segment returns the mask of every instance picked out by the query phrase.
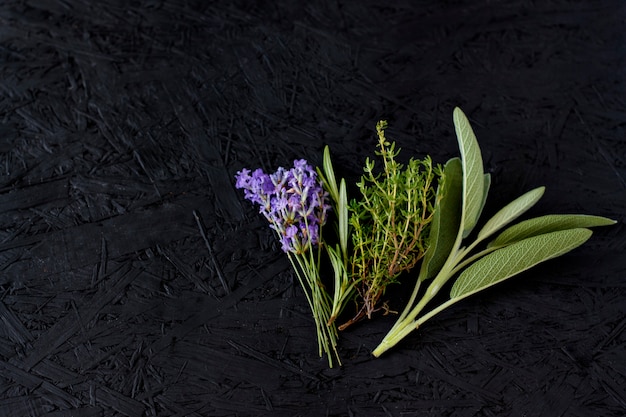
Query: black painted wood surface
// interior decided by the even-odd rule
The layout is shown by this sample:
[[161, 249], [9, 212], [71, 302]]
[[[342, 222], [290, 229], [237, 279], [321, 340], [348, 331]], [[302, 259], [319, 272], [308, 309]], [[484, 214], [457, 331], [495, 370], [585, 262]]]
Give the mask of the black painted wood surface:
[[[10, 0], [0, 3], [0, 416], [623, 416], [626, 412], [626, 277], [624, 213], [626, 206], [626, 2], [620, 1], [363, 1], [269, 2]], [[370, 355], [395, 318], [378, 316], [341, 334], [340, 350], [345, 366], [331, 370], [317, 354], [314, 328], [304, 299], [287, 261], [264, 220], [234, 187], [233, 175], [243, 167], [272, 170], [299, 157], [319, 164], [323, 145], [330, 145], [341, 174], [356, 182], [365, 158], [374, 154], [376, 120], [389, 120], [388, 134], [403, 150], [402, 158], [429, 153], [439, 163], [457, 154], [451, 114], [459, 105], [471, 119], [493, 181], [488, 213], [535, 186], [547, 185], [546, 195], [531, 213], [588, 213], [613, 217], [619, 224], [598, 230], [585, 246], [446, 310], [379, 360]], [[400, 310], [412, 276], [405, 285], [388, 291], [390, 307]]]

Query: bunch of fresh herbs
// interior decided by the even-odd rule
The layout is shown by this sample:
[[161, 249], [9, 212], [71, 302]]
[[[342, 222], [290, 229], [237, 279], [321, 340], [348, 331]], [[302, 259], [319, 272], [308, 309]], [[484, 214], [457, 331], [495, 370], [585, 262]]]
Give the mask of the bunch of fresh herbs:
[[260, 212], [268, 221], [281, 243], [281, 247], [288, 257], [304, 292], [313, 316], [317, 332], [319, 354], [327, 353], [329, 367], [333, 367], [333, 356], [341, 363], [336, 349], [337, 343], [337, 328], [330, 320], [332, 300], [321, 280], [320, 272], [322, 232], [330, 207], [327, 201], [327, 194], [317, 177], [317, 173], [304, 159], [294, 161], [294, 167], [288, 170], [281, 167], [272, 174], [267, 174], [260, 169], [253, 171], [244, 168], [236, 174], [236, 187], [244, 190], [245, 198], [258, 205]]
[[383, 160], [382, 172], [375, 172], [375, 162], [367, 158], [364, 169], [365, 173], [357, 184], [361, 197], [351, 201], [349, 208], [352, 231], [352, 254], [350, 276], [358, 291], [358, 310], [355, 316], [338, 328], [342, 330], [366, 316], [371, 319], [372, 313], [382, 308], [386, 309], [386, 303], [381, 308], [378, 303], [388, 285], [395, 283], [401, 274], [412, 269], [423, 256], [426, 250], [425, 238], [428, 234], [429, 225], [433, 217], [436, 196], [435, 185], [440, 173], [440, 167], [434, 167], [431, 158], [417, 159], [411, 158], [405, 167], [395, 159], [400, 154], [394, 143], [387, 142], [384, 131], [387, 126], [386, 121], [380, 121], [376, 126], [378, 142], [376, 154]]
[[[315, 321], [320, 355], [326, 351], [330, 367], [334, 356], [338, 362], [336, 320], [350, 302], [357, 302], [356, 314], [339, 328], [343, 329], [382, 308], [379, 304], [387, 286], [398, 281], [401, 275], [411, 280], [410, 271], [421, 262], [414, 289], [404, 311], [373, 353], [378, 357], [439, 312], [464, 299], [545, 261], [564, 254], [583, 244], [592, 235], [589, 227], [615, 224], [613, 220], [597, 216], [569, 214], [544, 215], [508, 226], [534, 205], [544, 193], [544, 187], [539, 187], [520, 196], [483, 223], [477, 234], [472, 233], [479, 223], [490, 185], [490, 175], [484, 172], [481, 152], [469, 122], [461, 110], [456, 107], [453, 117], [461, 158], [451, 158], [442, 169], [429, 158], [412, 159], [404, 166], [396, 160], [399, 150], [385, 138], [386, 122], [377, 123], [378, 144], [376, 154], [383, 160], [382, 169], [377, 170], [374, 161], [366, 159], [363, 175], [357, 185], [360, 196], [348, 202], [346, 182], [342, 179], [337, 182], [328, 147], [324, 151], [323, 167], [316, 171], [303, 160], [296, 160], [292, 170], [280, 169], [272, 175], [257, 171], [241, 170], [237, 176], [237, 187], [244, 189], [246, 198], [258, 204], [262, 213], [276, 232], [303, 288]], [[321, 259], [329, 260], [334, 273], [332, 292], [320, 275]], [[331, 207], [335, 214], [333, 238], [322, 238], [322, 230]], [[427, 309], [435, 297], [453, 279], [448, 299], [438, 306]]]

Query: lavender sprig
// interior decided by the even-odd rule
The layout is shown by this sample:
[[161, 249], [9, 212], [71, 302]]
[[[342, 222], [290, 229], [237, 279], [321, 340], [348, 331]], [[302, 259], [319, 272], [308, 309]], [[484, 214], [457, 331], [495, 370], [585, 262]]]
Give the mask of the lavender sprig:
[[244, 190], [244, 197], [259, 206], [259, 211], [268, 221], [280, 240], [282, 249], [288, 256], [304, 291], [315, 320], [317, 331], [320, 357], [323, 350], [327, 353], [330, 367], [334, 355], [340, 363], [336, 349], [337, 341], [337, 331], [334, 324], [328, 325], [332, 302], [319, 277], [320, 247], [322, 228], [326, 221], [329, 209], [328, 197], [317, 177], [315, 170], [304, 159], [294, 160], [293, 168], [288, 170], [281, 167], [271, 174], [267, 174], [260, 168], [252, 172], [248, 169], [243, 169], [236, 174], [236, 187]]

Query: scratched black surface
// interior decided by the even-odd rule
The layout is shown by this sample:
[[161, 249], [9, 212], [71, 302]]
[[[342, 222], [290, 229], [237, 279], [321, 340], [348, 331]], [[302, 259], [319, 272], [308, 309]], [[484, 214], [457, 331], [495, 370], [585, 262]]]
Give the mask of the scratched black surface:
[[[626, 408], [626, 277], [624, 212], [626, 205], [626, 4], [622, 1], [365, 1], [268, 2], [6, 0], [0, 6], [0, 416], [624, 416]], [[430, 153], [440, 163], [457, 153], [451, 118], [453, 106], [463, 107], [474, 125], [493, 183], [488, 213], [535, 185], [547, 185], [547, 194], [532, 213], [580, 212], [611, 216], [620, 223], [597, 231], [586, 246], [441, 313], [383, 358], [369, 356], [394, 319], [380, 316], [343, 334], [340, 349], [346, 365], [330, 371], [317, 356], [314, 331], [302, 293], [265, 222], [234, 188], [233, 175], [242, 167], [274, 169], [302, 156], [317, 164], [324, 144], [330, 145], [341, 174], [355, 181], [365, 156], [373, 154], [375, 121], [385, 117], [390, 123], [389, 135], [404, 149], [403, 157]], [[401, 309], [403, 288], [391, 289], [390, 304]]]

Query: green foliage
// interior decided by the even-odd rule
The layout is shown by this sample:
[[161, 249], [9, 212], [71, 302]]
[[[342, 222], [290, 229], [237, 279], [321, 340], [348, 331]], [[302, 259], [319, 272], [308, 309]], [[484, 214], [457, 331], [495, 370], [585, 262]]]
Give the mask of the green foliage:
[[[544, 192], [544, 187], [539, 187], [524, 194], [507, 205], [486, 222], [472, 243], [462, 247], [464, 239], [468, 237], [478, 222], [486, 197], [490, 182], [489, 176], [483, 172], [482, 158], [478, 144], [467, 119], [460, 109], [456, 108], [453, 117], [461, 155], [461, 164], [456, 157], [448, 162], [444, 171], [444, 187], [439, 190], [443, 193], [437, 205], [432, 227], [427, 244], [428, 249], [412, 297], [396, 323], [374, 351], [374, 356], [379, 356], [440, 311], [469, 296], [518, 274], [542, 262], [564, 254], [583, 244], [592, 234], [586, 227], [609, 225], [615, 223], [613, 220], [597, 216], [575, 215], [550, 215], [524, 221], [510, 227], [504, 231], [481, 251], [474, 252], [478, 245], [517, 218], [538, 202]], [[423, 310], [449, 280], [460, 273], [451, 291], [449, 300], [422, 315]], [[418, 300], [420, 283], [430, 277], [432, 281]], [[462, 165], [462, 174], [458, 171]]]
[[582, 228], [611, 225], [616, 223], [615, 221], [604, 217], [588, 215], [561, 214], [555, 215], [547, 215], [523, 221], [504, 230], [498, 237], [488, 244], [488, 248], [497, 247], [502, 247], [526, 238], [547, 233], [575, 228]]
[[435, 211], [429, 235], [429, 249], [425, 254], [420, 273], [420, 281], [434, 277], [444, 264], [455, 242], [456, 234], [459, 229], [462, 203], [462, 166], [459, 158], [453, 158], [446, 163], [443, 170], [443, 174], [439, 182], [437, 193], [438, 198], [435, 207]]
[[345, 180], [342, 178], [338, 187], [328, 146], [324, 148], [323, 165], [323, 170], [317, 170], [325, 190], [329, 193], [333, 210], [336, 214], [336, 232], [339, 243], [333, 246], [325, 242], [324, 246], [330, 260], [334, 273], [334, 279], [333, 298], [327, 325], [332, 328], [336, 328], [335, 321], [348, 302], [354, 298], [355, 291], [355, 287], [349, 276], [349, 266], [350, 256], [348, 252], [348, 243], [350, 231], [348, 219], [348, 212], [347, 189]]
[[543, 195], [545, 191], [545, 187], [541, 186], [528, 192], [508, 204], [494, 215], [491, 219], [488, 220], [478, 234], [477, 240], [482, 241], [508, 224], [517, 218], [537, 203]]
[[426, 248], [426, 238], [435, 210], [436, 198], [435, 185], [441, 173], [440, 167], [434, 166], [430, 157], [422, 159], [411, 159], [405, 167], [396, 160], [399, 150], [385, 138], [384, 130], [387, 126], [386, 122], [382, 121], [377, 124], [378, 144], [376, 153], [382, 160], [382, 172], [376, 172], [374, 161], [368, 158], [365, 164], [364, 173], [357, 185], [362, 198], [352, 200], [349, 207], [352, 232], [353, 253], [351, 261], [351, 276], [359, 294], [360, 307], [355, 317], [340, 328], [341, 329], [366, 316], [370, 317], [373, 312], [379, 309], [379, 300], [388, 285], [395, 283], [400, 274], [413, 268], [424, 255]]
[[[348, 202], [345, 180], [337, 182], [327, 147], [324, 152], [324, 166], [318, 172], [331, 199], [336, 218], [335, 227], [338, 239], [336, 244], [324, 244], [334, 272], [334, 294], [327, 324], [333, 348], [336, 337], [334, 321], [350, 300], [357, 299], [357, 314], [338, 329], [340, 330], [380, 309], [380, 299], [389, 285], [397, 282], [399, 275], [422, 262], [413, 292], [406, 307], [394, 325], [372, 354], [379, 356], [436, 314], [467, 297], [512, 277], [540, 263], [562, 255], [578, 247], [588, 240], [593, 233], [587, 228], [615, 224], [613, 220], [597, 216], [570, 214], [547, 215], [511, 224], [538, 202], [545, 192], [545, 187], [534, 188], [515, 199], [482, 224], [473, 241], [465, 242], [479, 223], [491, 183], [490, 174], [484, 173], [482, 156], [477, 140], [466, 116], [457, 107], [453, 117], [461, 158], [451, 158], [443, 168], [435, 166], [430, 158], [411, 159], [405, 167], [396, 160], [399, 150], [385, 138], [386, 123], [382, 121], [377, 124], [378, 142], [376, 154], [383, 161], [380, 168], [368, 158], [361, 178], [357, 185], [361, 196]], [[445, 285], [453, 279], [449, 299], [429, 310], [425, 309]], [[429, 286], [424, 290], [420, 285], [427, 281]], [[494, 240], [485, 242], [498, 233]]]
[[483, 165], [482, 156], [475, 135], [467, 118], [459, 108], [455, 108], [453, 115], [456, 134], [462, 157], [463, 175], [463, 198], [462, 213], [463, 237], [467, 237], [471, 232], [478, 221], [486, 196], [485, 184], [487, 183], [483, 169]]
[[491, 286], [528, 269], [542, 262], [564, 254], [581, 245], [590, 238], [592, 233], [589, 229], [581, 228], [576, 228], [543, 234], [523, 239], [483, 257], [464, 270], [459, 276], [452, 287], [450, 294], [450, 299], [461, 299]]

